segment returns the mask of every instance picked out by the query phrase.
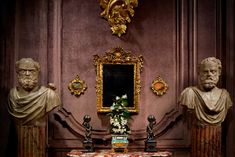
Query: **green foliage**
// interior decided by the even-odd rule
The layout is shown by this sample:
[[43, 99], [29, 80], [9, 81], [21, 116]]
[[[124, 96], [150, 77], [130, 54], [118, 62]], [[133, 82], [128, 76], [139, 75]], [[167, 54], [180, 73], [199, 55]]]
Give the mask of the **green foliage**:
[[128, 96], [124, 95], [121, 97], [116, 96], [116, 98], [111, 107], [110, 108], [110, 113], [108, 113], [108, 116], [110, 116], [110, 126], [111, 124], [110, 132], [116, 134], [130, 134], [130, 129], [128, 125], [128, 121], [131, 117], [127, 107], [128, 105], [127, 97]]

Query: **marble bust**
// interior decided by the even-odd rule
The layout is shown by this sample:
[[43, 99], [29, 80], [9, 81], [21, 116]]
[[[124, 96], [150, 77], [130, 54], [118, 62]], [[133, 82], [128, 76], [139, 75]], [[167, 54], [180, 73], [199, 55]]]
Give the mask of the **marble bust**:
[[[208, 57], [201, 61], [201, 62], [198, 66], [198, 85], [190, 87], [185, 88], [180, 96], [179, 103], [185, 108], [191, 112], [193, 116], [192, 121], [192, 137], [191, 135], [192, 143], [192, 157], [206, 157], [209, 152], [210, 156], [217, 157], [221, 157], [221, 124], [225, 119], [228, 111], [232, 104], [229, 94], [226, 89], [218, 88], [217, 85], [221, 72], [222, 67], [220, 60], [213, 57]], [[197, 146], [200, 145], [200, 147]]]
[[[48, 87], [40, 86], [38, 82], [39, 78], [40, 67], [39, 63], [30, 58], [23, 58], [16, 62], [15, 66], [17, 74], [18, 86], [11, 89], [9, 94], [8, 103], [8, 111], [12, 116], [15, 122], [17, 131], [18, 139], [18, 157], [45, 157], [46, 140], [47, 114], [53, 109], [61, 104], [60, 100], [58, 96], [54, 90]], [[27, 146], [28, 149], [23, 149]]]
[[181, 94], [180, 99], [180, 103], [189, 109], [194, 110], [197, 118], [201, 123], [208, 124], [219, 124], [223, 122], [226, 116], [228, 110], [232, 105], [232, 103], [229, 94], [226, 89], [221, 89], [216, 86], [219, 80], [219, 78], [221, 74], [221, 68], [222, 68], [220, 60], [217, 59], [213, 57], [211, 57], [204, 59], [198, 66], [198, 85], [193, 87], [189, 87], [184, 90]]

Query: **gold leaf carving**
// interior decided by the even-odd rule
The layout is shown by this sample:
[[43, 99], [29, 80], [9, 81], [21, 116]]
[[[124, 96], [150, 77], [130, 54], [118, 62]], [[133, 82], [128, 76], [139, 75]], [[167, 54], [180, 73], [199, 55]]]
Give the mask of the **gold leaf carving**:
[[134, 15], [134, 8], [138, 6], [138, 0], [100, 0], [100, 4], [103, 9], [104, 9], [102, 13], [100, 15], [107, 20], [110, 26], [111, 26], [112, 34], [116, 35], [119, 37], [126, 32], [127, 27], [126, 24], [131, 22], [131, 17], [135, 16]]

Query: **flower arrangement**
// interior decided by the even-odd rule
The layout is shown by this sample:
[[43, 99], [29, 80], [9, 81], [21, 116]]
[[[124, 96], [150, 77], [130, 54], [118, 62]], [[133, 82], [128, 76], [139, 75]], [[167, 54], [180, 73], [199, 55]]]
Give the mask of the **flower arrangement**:
[[116, 96], [116, 97], [111, 107], [110, 108], [110, 113], [107, 114], [110, 116], [110, 123], [111, 127], [110, 130], [111, 134], [131, 134], [130, 129], [128, 125], [128, 121], [130, 118], [130, 114], [127, 108], [128, 103], [127, 99], [127, 95], [123, 95], [122, 97]]

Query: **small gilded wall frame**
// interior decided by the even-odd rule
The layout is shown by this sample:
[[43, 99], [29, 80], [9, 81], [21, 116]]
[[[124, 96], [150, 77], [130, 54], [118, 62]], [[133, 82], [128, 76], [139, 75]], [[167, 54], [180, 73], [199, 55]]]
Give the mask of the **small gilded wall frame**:
[[103, 56], [94, 55], [94, 62], [96, 69], [96, 83], [97, 105], [97, 112], [102, 113], [109, 112], [112, 104], [116, 96], [121, 96], [125, 94], [127, 95], [128, 103], [128, 111], [134, 113], [138, 113], [139, 109], [140, 87], [141, 89], [140, 80], [140, 76], [141, 70], [143, 66], [143, 56], [141, 55], [137, 57], [131, 55], [131, 53], [123, 50], [123, 48], [118, 47], [110, 50]]
[[68, 86], [68, 88], [72, 95], [74, 95], [78, 97], [79, 96], [82, 94], [84, 94], [85, 90], [87, 89], [87, 85], [86, 85], [85, 81], [81, 80], [79, 76], [77, 74], [76, 78], [71, 81], [70, 82]]
[[156, 95], [161, 96], [166, 93], [166, 92], [168, 88], [168, 84], [159, 76], [154, 80], [152, 81], [151, 88]]

